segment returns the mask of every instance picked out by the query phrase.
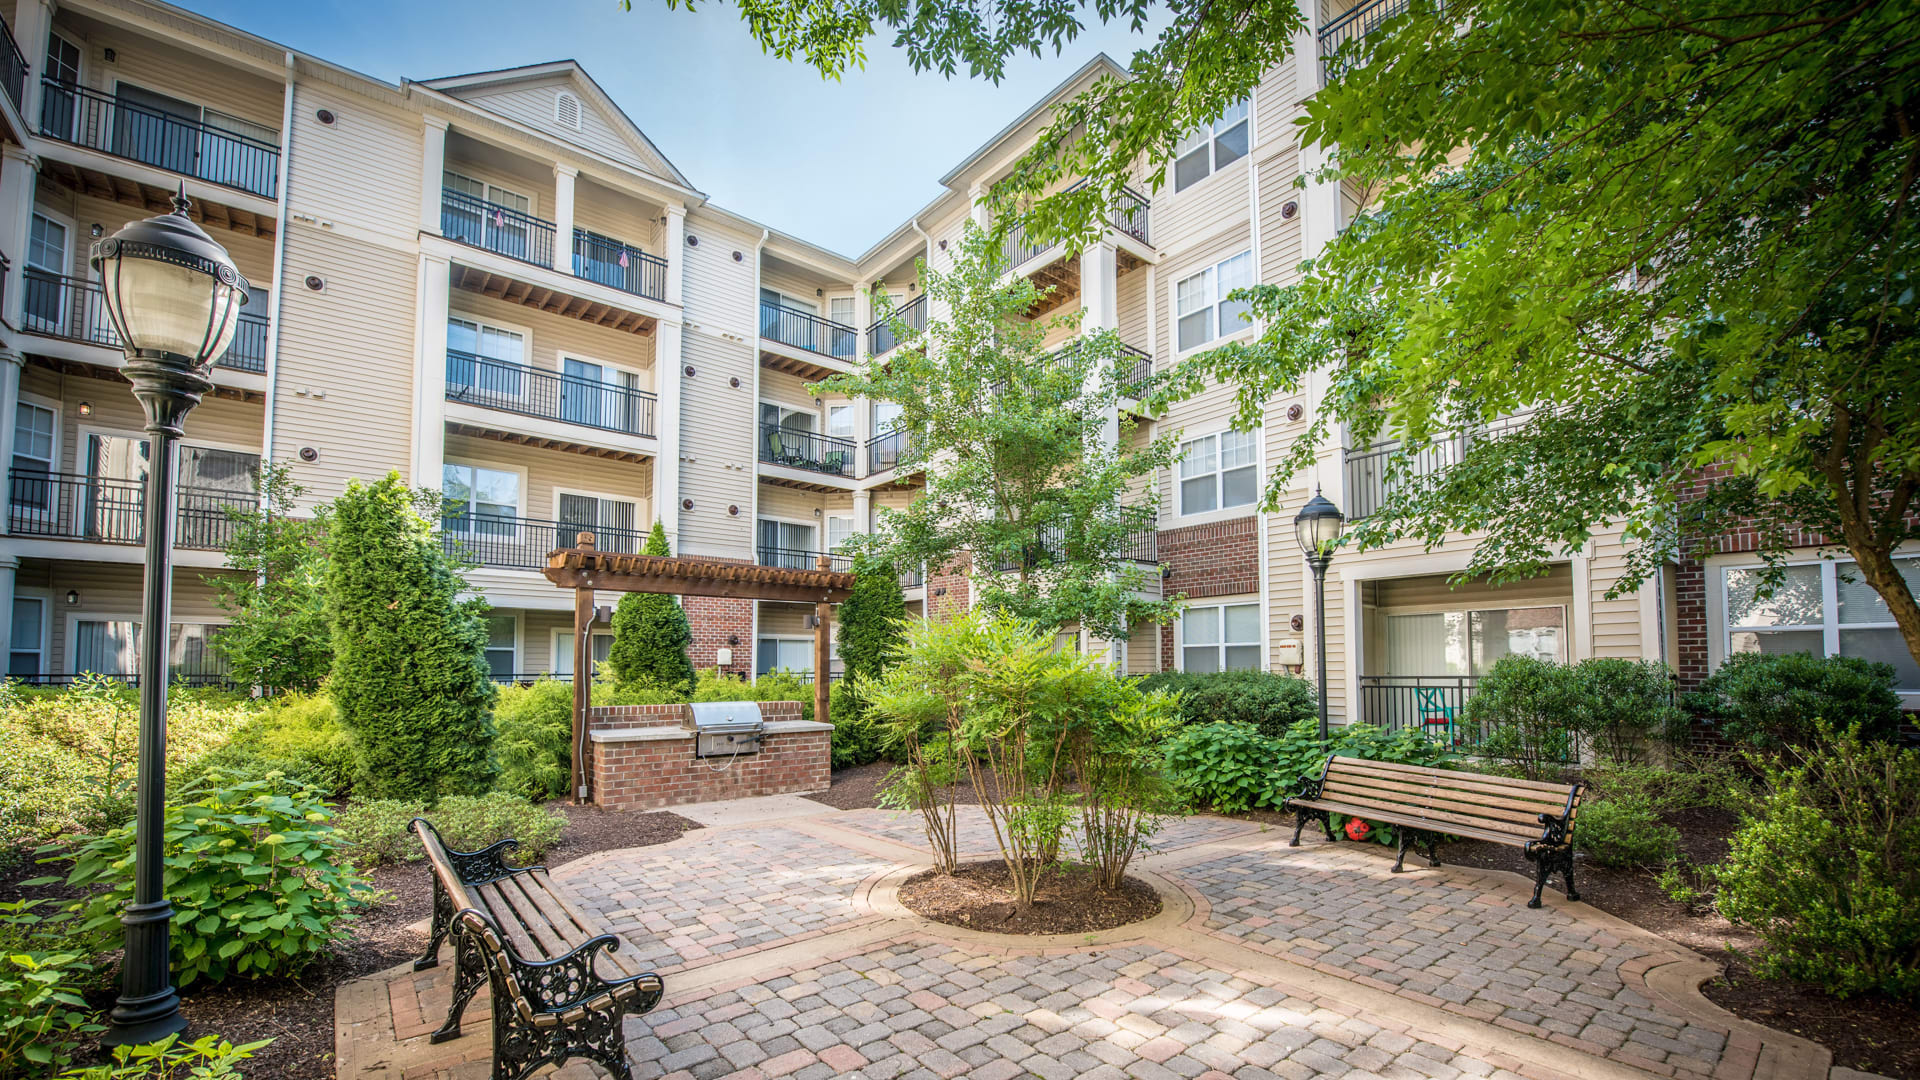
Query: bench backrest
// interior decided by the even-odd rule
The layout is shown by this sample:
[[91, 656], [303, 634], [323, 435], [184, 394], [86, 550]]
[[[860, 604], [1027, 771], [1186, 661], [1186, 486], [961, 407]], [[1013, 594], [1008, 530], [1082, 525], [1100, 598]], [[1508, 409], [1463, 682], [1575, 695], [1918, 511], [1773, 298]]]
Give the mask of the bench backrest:
[[1525, 839], [1538, 839], [1542, 833], [1541, 814], [1563, 820], [1569, 830], [1579, 803], [1581, 785], [1529, 780], [1337, 756], [1328, 762], [1321, 797], [1330, 800], [1372, 805], [1436, 821], [1513, 835]]
[[455, 870], [445, 847], [436, 830], [424, 818], [415, 818], [410, 826], [420, 839], [432, 872], [448, 895], [453, 912], [476, 908], [478, 906]]

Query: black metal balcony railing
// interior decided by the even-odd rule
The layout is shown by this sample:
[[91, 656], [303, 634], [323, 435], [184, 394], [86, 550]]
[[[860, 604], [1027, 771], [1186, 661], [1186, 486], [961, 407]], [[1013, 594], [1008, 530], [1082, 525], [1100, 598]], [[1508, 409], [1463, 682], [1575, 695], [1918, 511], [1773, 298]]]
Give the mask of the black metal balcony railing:
[[[997, 565], [998, 571], [1007, 572], [1023, 568], [1030, 570], [1064, 559], [1067, 554], [1067, 546], [1063, 527], [1051, 526], [1042, 530], [1037, 541], [1025, 548], [1018, 559], [1003, 557]], [[1124, 539], [1118, 554], [1118, 560], [1146, 565], [1158, 565], [1157, 530], [1150, 527], [1132, 532]]]
[[1349, 520], [1359, 520], [1378, 512], [1396, 492], [1421, 478], [1436, 475], [1459, 463], [1475, 443], [1498, 439], [1517, 430], [1527, 422], [1527, 413], [1459, 433], [1434, 439], [1424, 447], [1410, 453], [1407, 460], [1390, 474], [1390, 461], [1402, 452], [1403, 440], [1394, 439], [1382, 440], [1363, 450], [1343, 449]]
[[[143, 543], [146, 482], [16, 469], [9, 473], [8, 528], [13, 535], [114, 544], [137, 545]], [[184, 487], [178, 490], [174, 544], [183, 549], [223, 550], [235, 536], [235, 525], [228, 509], [247, 510], [258, 505], [255, 495], [206, 488]]]
[[[23, 329], [31, 333], [118, 349], [122, 345], [107, 313], [102, 286], [97, 282], [82, 278], [53, 274], [30, 266], [23, 271], [24, 290], [22, 311]], [[264, 314], [246, 312], [243, 307], [234, 338], [216, 366], [259, 373], [265, 373], [269, 321]]]
[[[204, 662], [189, 669], [180, 665], [172, 666], [168, 685], [202, 688], [234, 686], [225, 659], [209, 651]], [[41, 687], [68, 687], [84, 678], [106, 678], [133, 688], [139, 687], [138, 674], [79, 672], [60, 672], [10, 675], [5, 677], [26, 686]]]
[[870, 438], [867, 443], [869, 475], [894, 468], [898, 466], [909, 445], [909, 437], [906, 429], [896, 428]]
[[[1129, 188], [1107, 209], [1104, 220], [1112, 228], [1145, 244], [1149, 242], [1150, 201], [1145, 197]], [[1003, 240], [1003, 255], [1007, 268], [1015, 269], [1053, 247], [1056, 243], [1044, 243], [1029, 236], [1025, 221], [1014, 222]], [[1065, 190], [1069, 192], [1080, 189], [1087, 182], [1083, 180]]]
[[782, 427], [764, 422], [761, 427], [760, 460], [768, 463], [844, 477], [853, 477], [856, 445], [852, 440]]
[[28, 65], [5, 19], [0, 17], [0, 83], [18, 111], [22, 107], [25, 82]]
[[1478, 677], [1470, 675], [1406, 676], [1361, 675], [1359, 679], [1359, 720], [1390, 730], [1409, 729], [1426, 733], [1436, 740], [1463, 746], [1477, 745], [1482, 740], [1483, 732], [1465, 721], [1465, 704], [1477, 685]]
[[442, 517], [440, 534], [447, 554], [490, 568], [541, 570], [546, 567], [548, 553], [558, 547], [572, 547], [580, 530], [593, 531], [598, 550], [630, 554], [639, 552], [647, 536], [634, 529], [613, 528], [594, 522], [562, 522], [480, 514], [452, 513]]
[[[1372, 34], [1387, 21], [1408, 12], [1411, 0], [1363, 0], [1351, 9], [1320, 28], [1318, 32], [1319, 55], [1321, 59], [1323, 83], [1338, 73], [1335, 65], [1334, 54], [1344, 46]], [[1436, 0], [1436, 8], [1444, 13], [1445, 7], [1444, 0]]]
[[68, 82], [44, 77], [40, 127], [42, 135], [271, 199], [277, 195], [279, 146], [195, 119], [166, 112]]
[[653, 437], [656, 397], [651, 393], [604, 382], [565, 375], [524, 364], [490, 358], [458, 350], [447, 349], [446, 399], [536, 417], [640, 436]]
[[899, 573], [899, 585], [904, 590], [909, 590], [924, 587], [926, 577], [924, 567], [913, 567]]
[[443, 189], [441, 230], [447, 238], [536, 265], [553, 268], [556, 225], [520, 211], [452, 189]]
[[665, 300], [667, 261], [618, 240], [576, 228], [573, 237], [573, 272], [574, 276], [655, 300]]
[[[889, 318], [883, 317], [867, 329], [870, 356], [878, 356], [893, 349], [900, 343]], [[895, 315], [914, 332], [923, 332], [927, 325], [928, 305], [926, 295], [922, 295], [904, 305]]]
[[761, 546], [757, 549], [759, 566], [801, 570], [813, 570], [818, 568], [818, 558], [825, 553], [830, 561], [830, 569], [836, 572], [851, 572], [853, 561], [852, 556], [807, 550]]
[[1133, 346], [1122, 344], [1122, 368], [1119, 374], [1121, 392], [1126, 396], [1137, 398], [1152, 378], [1154, 366], [1153, 356], [1148, 352]]
[[769, 301], [762, 300], [760, 336], [798, 348], [847, 361], [855, 359], [858, 337], [857, 329], [810, 313]]

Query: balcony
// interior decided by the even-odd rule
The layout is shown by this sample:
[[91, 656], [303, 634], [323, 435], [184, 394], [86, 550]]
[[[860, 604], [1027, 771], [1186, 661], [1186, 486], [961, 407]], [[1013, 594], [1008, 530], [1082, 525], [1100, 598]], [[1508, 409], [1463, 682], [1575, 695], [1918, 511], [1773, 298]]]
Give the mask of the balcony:
[[926, 328], [928, 308], [927, 297], [923, 294], [898, 310], [892, 318], [883, 317], [870, 326], [867, 331], [870, 357], [878, 357], [900, 344], [900, 339], [895, 335], [892, 324], [894, 317], [904, 323], [914, 332], [924, 332]]
[[447, 349], [447, 400], [528, 416], [649, 438], [655, 435], [655, 394], [607, 383], [568, 376], [518, 363]]
[[899, 572], [899, 585], [904, 592], [925, 587], [926, 576], [924, 567], [915, 567]]
[[[134, 546], [143, 544], [146, 482], [16, 469], [9, 474], [8, 528], [11, 535]], [[258, 506], [257, 495], [212, 489], [187, 487], [179, 488], [175, 527], [175, 547], [193, 550], [224, 550], [237, 530], [229, 510], [248, 511]]]
[[786, 428], [763, 422], [759, 458], [762, 462], [802, 470], [849, 478], [853, 477], [856, 445], [852, 440]]
[[[1410, 0], [1363, 0], [1350, 10], [1320, 28], [1318, 32], [1318, 49], [1322, 67], [1322, 84], [1339, 73], [1332, 58], [1342, 47], [1369, 36], [1389, 20], [1405, 13], [1410, 9]], [[1442, 14], [1445, 10], [1444, 0], [1436, 0], [1436, 7]]]
[[270, 199], [276, 197], [278, 185], [279, 147], [196, 120], [155, 110], [84, 87], [44, 77], [40, 129], [43, 136]]
[[[30, 266], [23, 271], [22, 329], [30, 333], [119, 350], [122, 344], [107, 314], [102, 286], [97, 281], [50, 273]], [[226, 354], [216, 363], [219, 367], [255, 373], [265, 373], [269, 321], [263, 314], [247, 313], [243, 307], [236, 332]]]
[[855, 360], [859, 333], [855, 328], [806, 312], [763, 299], [760, 310], [760, 337], [799, 349], [848, 362]]
[[829, 559], [830, 569], [836, 572], [851, 572], [853, 564], [852, 556], [815, 551], [762, 546], [757, 549], [758, 564], [762, 566], [798, 570], [813, 570], [818, 568], [818, 560], [823, 554]]
[[1516, 431], [1526, 423], [1527, 415], [1523, 414], [1454, 435], [1438, 437], [1422, 448], [1410, 452], [1405, 463], [1389, 471], [1390, 463], [1403, 452], [1404, 441], [1397, 439], [1384, 440], [1362, 450], [1343, 449], [1348, 520], [1359, 520], [1371, 516], [1385, 506], [1394, 494], [1420, 478], [1439, 475], [1460, 462], [1472, 446], [1480, 442], [1497, 439]]
[[1464, 716], [1466, 702], [1475, 689], [1479, 677], [1469, 675], [1405, 676], [1363, 675], [1359, 677], [1359, 720], [1390, 730], [1411, 729], [1457, 745], [1474, 745], [1481, 741], [1481, 732], [1476, 729], [1469, 731]]
[[456, 190], [443, 188], [441, 231], [447, 238], [517, 260], [548, 268], [553, 266], [556, 225], [513, 208], [490, 202]]
[[[1066, 558], [1065, 529], [1056, 525], [1042, 530], [1039, 541], [1022, 552], [1019, 560], [1003, 559], [996, 568], [1001, 572], [1009, 572], [1022, 569], [1031, 570]], [[1144, 565], [1158, 565], [1157, 544], [1157, 530], [1151, 526], [1127, 535], [1117, 556], [1119, 560]]]
[[666, 293], [667, 261], [618, 240], [576, 228], [573, 239], [573, 275], [580, 278], [654, 300], [664, 300]]
[[443, 547], [449, 555], [486, 568], [541, 571], [546, 567], [548, 553], [556, 548], [573, 546], [579, 531], [593, 531], [599, 551], [639, 554], [647, 536], [639, 530], [609, 527], [595, 522], [562, 522], [480, 514], [455, 514], [442, 517], [441, 532]]
[[28, 65], [5, 19], [0, 17], [0, 85], [17, 110], [22, 108], [26, 74]]
[[[1137, 192], [1125, 188], [1121, 197], [1105, 214], [1105, 224], [1143, 244], [1149, 244], [1149, 201]], [[1021, 219], [1013, 224], [1004, 239], [1002, 253], [1007, 269], [1016, 269], [1056, 246], [1058, 242], [1045, 243], [1029, 238], [1025, 221]], [[1081, 181], [1066, 191], [1078, 190], [1086, 181]]]
[[897, 467], [910, 444], [907, 430], [897, 428], [870, 438], [866, 444], [868, 460], [867, 473], [871, 475]]

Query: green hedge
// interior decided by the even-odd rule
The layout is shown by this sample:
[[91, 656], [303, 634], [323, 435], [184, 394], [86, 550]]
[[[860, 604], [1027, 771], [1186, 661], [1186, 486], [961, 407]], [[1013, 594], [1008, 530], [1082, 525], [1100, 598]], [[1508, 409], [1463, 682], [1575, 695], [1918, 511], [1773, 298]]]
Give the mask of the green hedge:
[[1296, 722], [1318, 718], [1318, 698], [1314, 683], [1299, 677], [1256, 671], [1236, 671], [1213, 673], [1166, 672], [1141, 679], [1142, 691], [1166, 690], [1180, 694], [1181, 721], [1186, 724], [1205, 724], [1221, 721], [1253, 725], [1264, 737], [1279, 738]]
[[1790, 653], [1781, 655], [1743, 654], [1730, 657], [1685, 700], [1687, 707], [1714, 725], [1730, 741], [1766, 749], [1811, 743], [1821, 720], [1837, 731], [1857, 727], [1867, 739], [1891, 739], [1898, 733], [1902, 708], [1893, 687], [1897, 672], [1891, 665], [1850, 657]]

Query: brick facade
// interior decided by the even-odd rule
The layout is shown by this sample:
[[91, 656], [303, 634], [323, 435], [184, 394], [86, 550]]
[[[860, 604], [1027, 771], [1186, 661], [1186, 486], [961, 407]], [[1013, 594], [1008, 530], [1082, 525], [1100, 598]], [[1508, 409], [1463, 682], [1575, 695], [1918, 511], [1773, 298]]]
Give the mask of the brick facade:
[[927, 575], [925, 608], [929, 619], [942, 619], [966, 612], [970, 605], [970, 584], [968, 576], [971, 561], [970, 557], [964, 556], [948, 566]]
[[731, 758], [695, 758], [693, 733], [680, 730], [682, 705], [596, 707], [589, 711], [589, 768], [595, 804], [610, 809], [648, 809], [748, 796], [826, 791], [830, 784], [830, 726], [800, 722], [801, 702], [761, 702], [760, 707], [768, 728], [758, 753]]
[[[692, 634], [689, 656], [695, 669], [717, 668], [716, 651], [723, 647], [732, 648], [732, 661], [725, 673], [748, 677], [754, 672], [753, 601], [745, 599], [688, 596], [682, 598]], [[730, 644], [730, 639], [737, 640], [737, 644]]]
[[1257, 517], [1251, 517], [1160, 531], [1157, 538], [1160, 562], [1168, 569], [1163, 585], [1168, 596], [1184, 596], [1191, 599], [1213, 596], [1251, 594], [1260, 592]]

